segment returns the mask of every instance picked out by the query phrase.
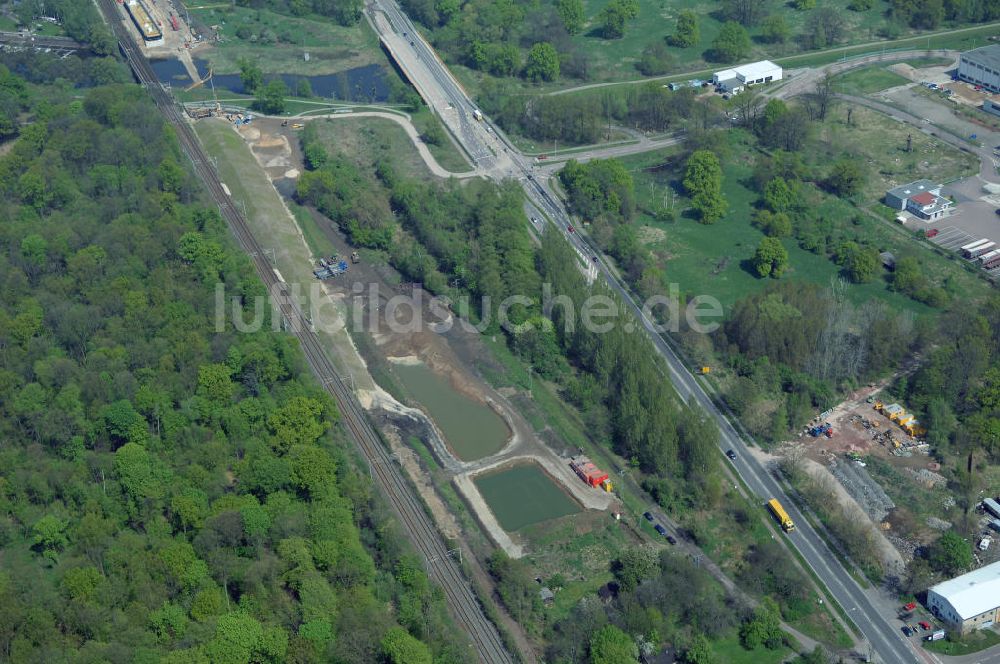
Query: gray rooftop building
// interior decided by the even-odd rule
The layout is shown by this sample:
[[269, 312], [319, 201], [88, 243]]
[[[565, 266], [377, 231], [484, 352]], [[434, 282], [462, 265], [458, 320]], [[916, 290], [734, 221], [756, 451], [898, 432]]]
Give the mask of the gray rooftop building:
[[950, 213], [953, 207], [952, 201], [941, 196], [942, 185], [926, 179], [922, 179], [903, 185], [895, 187], [887, 191], [884, 200], [886, 205], [896, 210], [909, 212], [916, 216], [925, 220], [933, 220]]
[[1000, 93], [1000, 44], [991, 44], [961, 54], [958, 69], [958, 77], [967, 82], [978, 85], [991, 92]]

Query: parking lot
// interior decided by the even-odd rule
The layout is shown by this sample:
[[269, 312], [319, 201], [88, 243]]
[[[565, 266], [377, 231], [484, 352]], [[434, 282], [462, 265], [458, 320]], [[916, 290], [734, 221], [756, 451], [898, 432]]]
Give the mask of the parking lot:
[[[958, 254], [961, 247], [983, 238], [983, 235], [972, 235], [965, 230], [955, 225], [941, 225], [939, 228], [939, 234], [930, 240], [947, 250], [952, 251]], [[1000, 276], [1000, 267], [987, 271], [991, 276]], [[965, 259], [962, 259], [974, 264], [975, 259]], [[942, 222], [947, 223], [950, 219], [946, 219]]]
[[[952, 214], [931, 222], [915, 219], [908, 220], [907, 226], [913, 230], [923, 229], [927, 231], [935, 229], [939, 232], [931, 240], [946, 250], [958, 253], [960, 248], [977, 240], [986, 239], [993, 241], [1000, 247], [1000, 216], [997, 212], [1000, 207], [1000, 193], [991, 193], [983, 189], [983, 181], [977, 176], [972, 176], [943, 187], [942, 194], [953, 199], [956, 204], [956, 209]], [[1000, 275], [1000, 268], [994, 268], [989, 274]]]

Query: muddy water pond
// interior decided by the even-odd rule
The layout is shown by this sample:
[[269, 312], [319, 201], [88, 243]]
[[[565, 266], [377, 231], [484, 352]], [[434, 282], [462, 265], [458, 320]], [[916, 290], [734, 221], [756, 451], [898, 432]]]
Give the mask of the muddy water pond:
[[475, 477], [474, 483], [502, 527], [509, 532], [543, 521], [580, 512], [580, 506], [551, 478], [535, 463], [526, 463]]
[[407, 392], [420, 403], [442, 433], [449, 448], [461, 461], [472, 461], [491, 455], [502, 449], [510, 435], [510, 430], [502, 418], [489, 406], [473, 400], [457, 391], [447, 380], [422, 363], [409, 364], [393, 364], [393, 370]]

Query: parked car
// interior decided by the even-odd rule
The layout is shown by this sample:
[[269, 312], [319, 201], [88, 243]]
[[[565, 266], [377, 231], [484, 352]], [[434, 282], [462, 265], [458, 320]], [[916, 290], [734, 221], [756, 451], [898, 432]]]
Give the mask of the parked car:
[[643, 517], [648, 521], [652, 522], [653, 520], [653, 516], [650, 512], [646, 511], [648, 512], [644, 512]]
[[659, 524], [655, 524], [654, 529], [660, 534], [664, 536], [667, 536], [667, 532], [665, 528], [661, 525]]
[[933, 228], [935, 229], [930, 229], [925, 232], [925, 237], [929, 239], [934, 237], [938, 235], [940, 231], [938, 230], [940, 229]]
[[668, 543], [672, 545], [676, 545], [677, 541], [676, 540], [673, 536], [668, 534], [666, 537]]
[[913, 632], [909, 626], [910, 625], [905, 625], [901, 628], [903, 632], [906, 637], [912, 636]]
[[911, 611], [915, 609], [917, 605], [915, 602], [909, 602], [902, 607], [906, 611]]
[[927, 631], [931, 630], [931, 626], [929, 622], [925, 621], [921, 621], [918, 623], [922, 630]]

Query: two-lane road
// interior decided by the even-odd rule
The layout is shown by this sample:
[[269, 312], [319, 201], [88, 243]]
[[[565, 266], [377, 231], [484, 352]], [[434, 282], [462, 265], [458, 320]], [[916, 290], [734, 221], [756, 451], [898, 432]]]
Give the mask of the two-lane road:
[[[535, 176], [531, 160], [521, 154], [502, 134], [471, 118], [475, 106], [444, 65], [403, 14], [394, 0], [379, 0], [367, 9], [380, 36], [403, 68], [421, 72], [410, 80], [429, 103], [444, 99], [458, 114], [457, 121], [435, 108], [457, 139], [474, 158], [488, 149], [493, 158], [477, 159], [477, 166], [485, 176], [500, 180], [513, 177], [521, 181], [529, 200], [568, 239], [592, 274], [600, 274], [636, 317], [665, 361], [671, 381], [682, 399], [696, 401], [720, 428], [720, 449], [736, 451], [735, 469], [762, 503], [773, 497], [780, 500], [798, 525], [798, 530], [786, 537], [862, 632], [877, 654], [877, 660], [886, 664], [910, 664], [926, 660], [925, 653], [917, 651], [903, 636], [870, 594], [859, 586], [796, 507], [770, 472], [749, 453], [745, 442], [632, 297], [630, 292], [579, 233], [569, 231], [571, 218], [560, 200]], [[380, 18], [373, 17], [372, 12], [383, 12], [390, 27]]]

